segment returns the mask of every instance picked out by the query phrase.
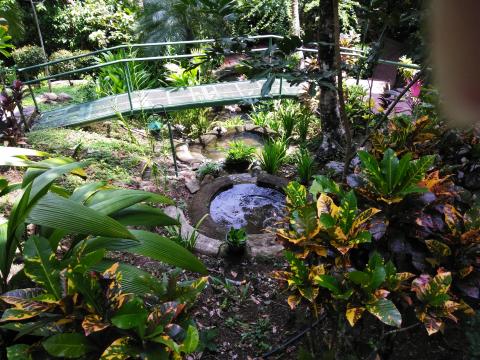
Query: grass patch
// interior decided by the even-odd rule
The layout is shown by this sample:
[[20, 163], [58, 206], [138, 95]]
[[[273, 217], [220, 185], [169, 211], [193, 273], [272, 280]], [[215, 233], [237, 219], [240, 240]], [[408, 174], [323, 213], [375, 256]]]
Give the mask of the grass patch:
[[[49, 104], [37, 102], [40, 110], [42, 112], [48, 111], [74, 104], [81, 103], [93, 100], [96, 97], [95, 90], [91, 88], [86, 84], [76, 84], [72, 86], [54, 83], [52, 86], [52, 92], [56, 94], [64, 93], [69, 95], [72, 97], [72, 101], [56, 103]], [[22, 103], [24, 107], [30, 106], [34, 106], [34, 103], [29, 91], [27, 91], [23, 100]], [[37, 98], [44, 93], [49, 92], [49, 89], [47, 85], [32, 89]]]
[[[89, 181], [106, 181], [121, 184], [129, 184], [133, 182], [135, 177], [140, 175], [140, 164], [149, 154], [149, 149], [147, 144], [136, 144], [122, 140], [107, 137], [101, 134], [88, 132], [83, 130], [63, 129], [50, 129], [35, 131], [27, 134], [28, 143], [34, 148], [40, 150], [45, 151], [58, 156], [74, 156], [79, 160], [84, 160], [88, 159], [93, 161], [86, 170], [89, 175]], [[70, 188], [83, 184], [83, 180], [73, 176], [68, 176], [64, 185]]]

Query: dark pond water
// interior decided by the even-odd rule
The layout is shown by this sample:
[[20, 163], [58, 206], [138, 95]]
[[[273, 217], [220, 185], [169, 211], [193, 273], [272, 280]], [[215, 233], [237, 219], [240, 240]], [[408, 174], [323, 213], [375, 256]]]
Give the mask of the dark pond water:
[[237, 184], [231, 188], [218, 194], [212, 201], [210, 205], [210, 215], [213, 221], [223, 228], [228, 231], [230, 227], [238, 228], [242, 227], [246, 229], [247, 233], [252, 234], [261, 233], [263, 229], [274, 224], [283, 218], [285, 214], [285, 195], [274, 189], [259, 186], [255, 184]]

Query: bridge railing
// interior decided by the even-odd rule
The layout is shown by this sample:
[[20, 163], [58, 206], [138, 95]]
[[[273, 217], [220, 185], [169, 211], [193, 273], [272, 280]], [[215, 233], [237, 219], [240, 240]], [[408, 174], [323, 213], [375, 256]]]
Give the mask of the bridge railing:
[[[118, 64], [124, 64], [125, 68], [126, 74], [129, 72], [128, 63], [133, 62], [159, 61], [166, 60], [176, 60], [200, 57], [203, 55], [195, 54], [179, 54], [173, 55], [142, 57], [131, 57], [123, 59], [100, 63], [72, 70], [46, 76], [34, 79], [28, 79], [23, 83], [28, 86], [36, 108], [38, 112], [38, 105], [31, 85], [38, 84], [45, 81], [67, 77], [71, 75], [85, 73], [93, 70]], [[219, 40], [217, 39], [202, 39], [200, 40], [174, 41], [151, 43], [129, 44], [120, 45], [60, 59], [22, 68], [16, 68], [17, 74], [23, 74], [27, 75], [30, 70], [44, 69], [57, 64], [95, 56], [100, 54], [118, 50], [129, 50], [139, 48], [163, 47], [179, 45], [212, 44]], [[268, 50], [271, 55], [274, 47], [274, 41], [283, 39], [283, 36], [275, 35], [264, 35], [250, 36], [245, 38], [252, 40], [268, 40], [268, 47], [253, 48], [252, 52], [263, 52]], [[341, 47], [341, 54], [362, 58], [366, 58], [367, 54], [365, 50], [352, 48]], [[379, 59], [378, 63], [387, 64], [406, 68], [419, 69], [420, 67], [416, 65], [406, 64], [387, 60]], [[297, 50], [306, 53], [316, 53], [319, 49], [302, 47]], [[127, 92], [131, 104], [131, 95], [133, 88], [129, 81], [127, 76]], [[226, 40], [233, 40], [233, 38], [227, 38]]]

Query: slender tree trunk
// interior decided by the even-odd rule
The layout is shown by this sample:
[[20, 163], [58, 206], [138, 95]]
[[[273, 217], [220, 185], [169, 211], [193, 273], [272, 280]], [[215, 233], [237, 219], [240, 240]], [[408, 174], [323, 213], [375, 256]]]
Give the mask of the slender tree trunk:
[[338, 146], [342, 141], [342, 130], [340, 124], [340, 118], [335, 77], [336, 79], [337, 69], [335, 55], [335, 40], [334, 36], [335, 32], [334, 0], [321, 0], [319, 7], [320, 23], [318, 36], [319, 40], [318, 49], [318, 62], [320, 69], [326, 74], [320, 81], [319, 85], [320, 89], [320, 98], [318, 112], [321, 118], [323, 140], [321, 145], [322, 157], [330, 157], [338, 151]]
[[[35, 6], [33, 0], [29, 0], [32, 8], [34, 19], [36, 26], [39, 38], [40, 43], [45, 59], [45, 61], [48, 61], [48, 57], [45, 48], [42, 34], [37, 14]], [[51, 81], [49, 78], [48, 83], [49, 91], [52, 92], [52, 88]], [[49, 77], [49, 69], [47, 65], [45, 68], [45, 75]]]
[[333, 0], [334, 20], [335, 52], [335, 59], [337, 70], [337, 86], [339, 105], [339, 113], [344, 132], [345, 146], [343, 179], [345, 179], [348, 174], [349, 165], [347, 163], [350, 158], [352, 150], [352, 133], [351, 124], [346, 113], [345, 104], [345, 97], [343, 87], [343, 73], [340, 49], [340, 30], [339, 7], [339, 0]]
[[[299, 0], [290, 0], [291, 12], [291, 34], [300, 38], [302, 34], [301, 33], [300, 13], [299, 4]], [[299, 69], [303, 69], [305, 65], [304, 62], [304, 55], [302, 51], [299, 51], [295, 54], [298, 56], [299, 60]]]
[[300, 13], [299, 8], [299, 0], [291, 0], [291, 20], [292, 22], [291, 27], [292, 27], [291, 31], [292, 35], [294, 35], [300, 37], [301, 35]]

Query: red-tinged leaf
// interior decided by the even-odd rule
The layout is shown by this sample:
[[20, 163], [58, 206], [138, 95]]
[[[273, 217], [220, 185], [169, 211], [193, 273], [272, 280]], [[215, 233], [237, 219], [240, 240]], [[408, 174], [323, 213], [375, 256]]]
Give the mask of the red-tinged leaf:
[[103, 320], [100, 316], [95, 314], [90, 314], [92, 315], [87, 315], [84, 319], [82, 323], [82, 327], [84, 330], [86, 336], [88, 336], [93, 333], [101, 331], [105, 329], [111, 325], [103, 321]]

